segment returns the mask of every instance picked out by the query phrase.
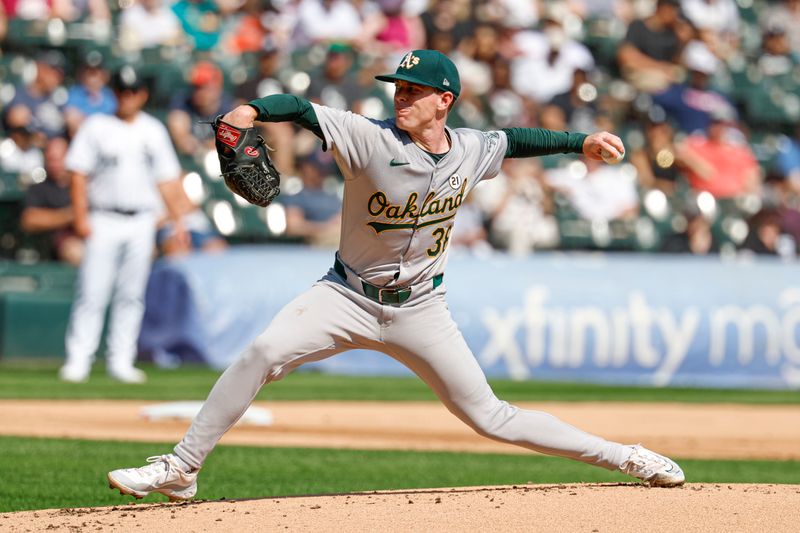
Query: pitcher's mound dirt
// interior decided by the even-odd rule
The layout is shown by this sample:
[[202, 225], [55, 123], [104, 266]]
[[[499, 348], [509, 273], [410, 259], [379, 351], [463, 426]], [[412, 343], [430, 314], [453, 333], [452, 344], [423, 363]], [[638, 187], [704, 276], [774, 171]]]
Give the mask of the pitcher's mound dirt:
[[237, 501], [220, 501], [167, 504], [128, 505], [104, 508], [51, 510], [0, 515], [3, 531], [93, 531], [116, 532], [141, 531], [198, 532], [209, 531], [261, 532], [265, 531], [366, 532], [384, 531], [399, 532], [549, 532], [553, 531], [635, 533], [646, 531], [749, 532], [797, 532], [800, 518], [800, 486], [782, 485], [735, 485], [691, 484], [675, 489], [652, 489], [632, 484], [580, 484], [576, 485], [530, 485], [506, 487], [459, 488], [363, 493]]

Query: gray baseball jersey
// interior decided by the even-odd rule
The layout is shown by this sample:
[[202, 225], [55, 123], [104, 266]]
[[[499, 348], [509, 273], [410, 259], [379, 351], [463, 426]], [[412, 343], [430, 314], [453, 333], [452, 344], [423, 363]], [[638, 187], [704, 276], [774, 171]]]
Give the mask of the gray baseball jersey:
[[[308, 290], [286, 305], [273, 319], [270, 325], [221, 376], [181, 442], [175, 448], [175, 454], [190, 467], [200, 468], [216, 443], [245, 411], [263, 384], [278, 380], [304, 363], [320, 360], [353, 348], [377, 349], [398, 360], [425, 381], [453, 414], [482, 435], [545, 453], [559, 455], [613, 469], [619, 467], [631, 453], [627, 447], [584, 432], [542, 412], [520, 409], [496, 398], [481, 369], [450, 314], [440, 276], [445, 267], [449, 232], [459, 206], [478, 181], [496, 176], [506, 151], [507, 138], [503, 132], [483, 132], [467, 129], [447, 129], [452, 148], [437, 160], [419, 147], [391, 121], [370, 120], [355, 114], [315, 105], [314, 110], [325, 139], [345, 177], [342, 232], [337, 265]], [[386, 305], [383, 290], [410, 290], [410, 296]], [[369, 294], [363, 282], [386, 289]]]
[[458, 207], [479, 181], [497, 176], [506, 150], [506, 134], [498, 131], [482, 132], [470, 129], [446, 129], [451, 141], [451, 150], [437, 162], [415, 144], [405, 132], [397, 128], [393, 120], [377, 121], [346, 111], [315, 105], [314, 109], [327, 144], [345, 178], [345, 201], [342, 214], [342, 235], [339, 253], [341, 260], [367, 282], [380, 287], [409, 286], [443, 273], [446, 264], [448, 239]]

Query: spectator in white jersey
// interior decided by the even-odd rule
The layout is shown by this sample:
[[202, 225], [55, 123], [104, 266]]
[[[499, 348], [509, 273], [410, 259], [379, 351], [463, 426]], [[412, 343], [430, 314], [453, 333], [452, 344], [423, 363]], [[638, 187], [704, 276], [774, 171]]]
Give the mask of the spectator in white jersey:
[[107, 343], [107, 372], [113, 379], [126, 383], [143, 383], [146, 379], [144, 372], [134, 367], [136, 344], [144, 309], [143, 298], [150, 269], [161, 196], [176, 225], [176, 231], [186, 237], [180, 218], [186, 208], [178, 178], [181, 170], [166, 129], [157, 119], [142, 111], [148, 97], [148, 92], [140, 75], [130, 66], [125, 66], [112, 77], [112, 84], [119, 106], [115, 115], [96, 114], [87, 118], [79, 129], [68, 151], [66, 165], [71, 174], [71, 195], [76, 235], [85, 240], [85, 250], [79, 269], [76, 292], [66, 336], [66, 361], [59, 373], [60, 379], [70, 382], [87, 381], [101, 336], [106, 308], [111, 300], [111, 311]]
[[120, 17], [120, 43], [126, 49], [138, 50], [180, 44], [184, 39], [180, 21], [176, 15], [163, 0], [141, 0], [122, 10]]
[[4, 150], [0, 150], [0, 171], [5, 173], [21, 175], [29, 174], [37, 168], [41, 167], [43, 163], [43, 156], [41, 148], [37, 144], [37, 137], [32, 125], [32, 115], [29, 109], [22, 105], [10, 110], [3, 119], [3, 128], [7, 136], [8, 142], [4, 142]]

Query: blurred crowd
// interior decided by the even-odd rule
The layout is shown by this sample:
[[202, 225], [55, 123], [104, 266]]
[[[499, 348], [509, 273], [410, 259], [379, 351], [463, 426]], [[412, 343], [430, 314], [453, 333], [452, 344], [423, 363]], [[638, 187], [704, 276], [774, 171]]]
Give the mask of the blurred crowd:
[[[280, 199], [266, 210], [253, 208], [229, 193], [219, 179], [211, 128], [202, 122], [253, 98], [284, 92], [375, 118], [392, 116], [392, 86], [373, 82], [374, 74], [392, 70], [407, 50], [432, 47], [448, 54], [459, 68], [463, 88], [449, 125], [479, 128], [532, 127], [587, 132], [606, 130], [620, 134], [628, 148], [624, 163], [612, 166], [569, 155], [505, 161], [501, 175], [478, 187], [459, 212], [451, 245], [482, 255], [501, 249], [520, 255], [543, 249], [619, 250], [724, 255], [751, 253], [795, 257], [800, 236], [800, 0], [176, 0], [3, 0], [0, 6], [0, 174], [0, 233], [0, 256], [26, 260], [53, 258], [74, 261], [76, 243], [69, 236], [68, 176], [63, 175], [63, 155], [71, 137], [90, 113], [114, 113], [116, 102], [107, 85], [110, 72], [126, 64], [135, 65], [149, 82], [148, 111], [166, 123], [184, 169], [184, 190], [197, 207], [192, 223], [200, 243], [298, 241], [334, 247], [338, 238], [342, 182], [331, 156], [312, 135], [288, 123], [263, 124], [264, 136], [284, 177]], [[44, 231], [48, 245], [35, 241]]]

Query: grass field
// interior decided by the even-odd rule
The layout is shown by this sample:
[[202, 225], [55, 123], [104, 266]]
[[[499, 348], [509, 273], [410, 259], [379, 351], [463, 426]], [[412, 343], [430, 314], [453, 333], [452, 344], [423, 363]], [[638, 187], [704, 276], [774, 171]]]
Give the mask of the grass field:
[[[501, 455], [462, 453], [337, 450], [219, 446], [209, 458], [199, 482], [198, 499], [228, 499], [392, 489], [536, 483], [614, 482], [631, 482], [629, 477], [563, 459], [531, 455]], [[135, 500], [108, 489], [105, 475], [109, 469], [140, 465], [148, 455], [170, 452], [171, 444], [152, 444], [0, 437], [0, 479], [20, 481], [0, 483], [0, 512], [54, 508], [83, 507], [126, 504]], [[689, 482], [728, 482], [797, 483], [800, 478], [800, 461], [711, 461], [681, 460], [681, 464], [691, 473]], [[160, 495], [150, 495], [143, 502], [165, 501]]]
[[[531, 455], [501, 455], [466, 453], [335, 450], [219, 446], [210, 457], [200, 479], [199, 499], [241, 498], [330, 493], [370, 490], [502, 484], [631, 481], [628, 477], [562, 459]], [[146, 456], [170, 452], [172, 443], [158, 444], [0, 437], [0, 512], [53, 508], [116, 505], [134, 501], [106, 488], [105, 474], [109, 469], [142, 465]], [[149, 381], [146, 386], [125, 386], [108, 380], [99, 366], [87, 385], [61, 384], [56, 378], [58, 362], [0, 362], [0, 399], [89, 399], [196, 400], [205, 398], [219, 373], [203, 367], [184, 367], [173, 371], [148, 367]], [[499, 397], [513, 401], [598, 401], [715, 402], [758, 404], [798, 404], [800, 396], [797, 392], [688, 389], [658, 389], [493, 380], [492, 384]], [[419, 380], [412, 378], [367, 378], [330, 376], [312, 373], [296, 373], [262, 391], [258, 400], [314, 400], [429, 401], [435, 398]], [[755, 483], [800, 483], [800, 461], [750, 461], [680, 460], [693, 482]], [[160, 496], [152, 496], [143, 501], [164, 501]]]
[[[133, 399], [170, 401], [187, 400], [204, 400], [220, 373], [202, 366], [186, 366], [172, 370], [143, 365], [150, 378], [146, 386], [122, 385], [106, 377], [101, 366], [97, 364], [89, 383], [76, 385], [59, 382], [56, 377], [59, 361], [0, 361], [0, 399]], [[610, 401], [773, 404], [800, 404], [800, 394], [796, 391], [697, 389], [629, 387], [566, 383], [554, 383], [530, 381], [490, 380], [494, 390], [501, 399], [512, 401]], [[335, 376], [306, 372], [296, 372], [283, 380], [269, 385], [262, 390], [257, 400], [434, 401], [435, 397], [421, 381], [412, 377], [361, 377]]]

